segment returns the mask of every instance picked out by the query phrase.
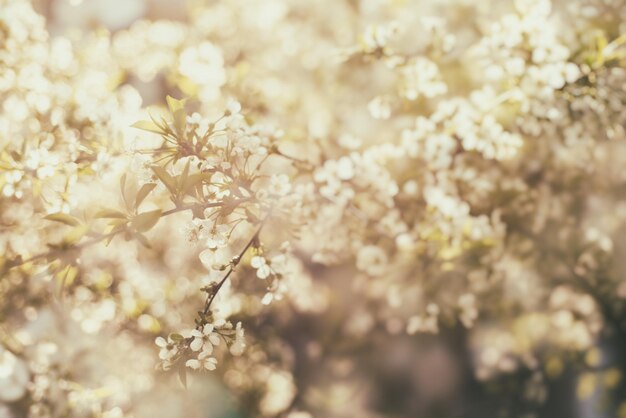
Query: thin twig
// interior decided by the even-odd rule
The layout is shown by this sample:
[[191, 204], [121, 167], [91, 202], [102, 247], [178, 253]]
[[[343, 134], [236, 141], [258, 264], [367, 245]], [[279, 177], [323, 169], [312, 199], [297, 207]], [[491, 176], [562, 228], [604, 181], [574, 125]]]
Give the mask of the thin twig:
[[28, 259], [16, 262], [9, 266], [9, 269], [33, 262], [41, 259], [55, 256], [68, 250], [79, 250], [84, 248], [98, 243], [109, 238], [111, 238], [118, 234], [118, 233], [122, 231], [115, 231], [110, 233], [99, 236], [83, 242], [83, 243], [70, 247], [51, 250], [43, 253], [38, 254]]
[[213, 302], [219, 291], [234, 271], [238, 265], [245, 254], [253, 244], [257, 241], [260, 234], [266, 222], [270, 215], [271, 210], [264, 218], [261, 222], [255, 233], [251, 238], [246, 245], [239, 254], [232, 261], [229, 270], [216, 286], [215, 290], [208, 295], [205, 304], [204, 308], [202, 312], [204, 317], [208, 313]]
[[304, 165], [308, 167], [308, 168], [312, 168], [314, 164], [310, 162], [310, 161], [291, 156], [280, 151], [279, 149], [275, 148], [274, 150], [274, 154], [282, 157], [292, 161], [296, 163]]
[[[54, 249], [43, 253], [38, 254], [30, 258], [12, 263], [9, 267], [9, 269], [37, 261], [41, 259], [52, 257], [69, 250], [80, 250], [114, 237], [125, 230], [117, 230], [107, 234], [101, 235], [71, 247], [67, 248]], [[200, 207], [204, 209], [224, 206], [226, 202], [222, 201], [203, 204], [191, 204], [179, 206], [161, 213], [160, 217], [162, 218], [182, 211], [191, 210]], [[249, 198], [235, 200], [233, 203], [237, 203], [249, 200]]]

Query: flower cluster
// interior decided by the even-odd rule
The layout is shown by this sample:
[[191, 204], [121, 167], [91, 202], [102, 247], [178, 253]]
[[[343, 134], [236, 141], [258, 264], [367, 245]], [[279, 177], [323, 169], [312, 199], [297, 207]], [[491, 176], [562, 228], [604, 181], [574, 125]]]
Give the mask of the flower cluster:
[[246, 347], [245, 334], [240, 321], [235, 328], [232, 323], [223, 319], [218, 319], [212, 322], [208, 322], [198, 328], [170, 334], [167, 338], [157, 337], [155, 343], [159, 347], [160, 369], [167, 371], [177, 362], [184, 361], [185, 366], [194, 370], [207, 370], [211, 371], [216, 369], [217, 363], [215, 348], [220, 346], [221, 340], [227, 346], [231, 354], [235, 356], [240, 356]]

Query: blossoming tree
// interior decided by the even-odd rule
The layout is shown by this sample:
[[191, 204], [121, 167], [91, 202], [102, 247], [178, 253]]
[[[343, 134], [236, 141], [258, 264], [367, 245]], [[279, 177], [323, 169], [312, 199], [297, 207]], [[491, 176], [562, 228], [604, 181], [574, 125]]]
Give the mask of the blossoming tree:
[[[623, 278], [626, 140], [626, 3], [620, 0], [480, 2], [358, 1], [241, 0], [180, 2], [180, 20], [142, 19], [113, 33], [103, 28], [51, 32], [38, 1], [0, 0], [0, 417], [82, 417], [199, 416], [218, 416], [230, 401], [211, 399], [189, 405], [186, 399], [226, 387], [240, 409], [253, 416], [303, 418], [314, 416], [461, 416], [454, 406], [436, 405], [464, 380], [481, 393], [496, 393], [489, 402], [511, 416], [545, 416], [559, 383], [573, 378], [580, 402], [602, 403], [607, 416], [626, 417], [626, 282]], [[417, 405], [385, 393], [386, 378], [401, 375], [399, 368], [417, 367], [408, 379], [417, 386]], [[442, 359], [468, 368], [465, 376], [436, 384], [426, 366]], [[440, 341], [463, 351], [453, 362]], [[478, 406], [473, 416], [488, 416]]]

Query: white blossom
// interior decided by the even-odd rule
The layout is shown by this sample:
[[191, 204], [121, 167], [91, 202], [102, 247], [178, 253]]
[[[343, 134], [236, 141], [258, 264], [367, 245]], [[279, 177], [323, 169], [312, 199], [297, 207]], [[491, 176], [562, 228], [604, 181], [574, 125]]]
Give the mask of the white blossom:
[[203, 369], [205, 370], [212, 371], [216, 369], [217, 365], [217, 359], [210, 356], [211, 352], [202, 351], [196, 359], [190, 359], [186, 361], [185, 365], [190, 368], [195, 370], [199, 370]]
[[194, 329], [190, 334], [193, 339], [189, 346], [193, 351], [201, 351], [210, 354], [213, 352], [213, 347], [220, 345], [220, 337], [214, 328], [218, 325], [217, 321], [215, 324], [205, 324], [201, 330]]
[[259, 256], [253, 256], [250, 262], [250, 265], [257, 270], [256, 274], [259, 279], [265, 279], [269, 277], [272, 273], [272, 269], [267, 263], [266, 257]]
[[376, 276], [383, 274], [387, 267], [388, 258], [387, 255], [383, 249], [377, 246], [369, 245], [361, 248], [358, 253], [356, 263], [359, 269], [366, 272], [371, 275]]
[[162, 337], [157, 337], [155, 341], [156, 345], [160, 348], [159, 354], [159, 358], [162, 360], [168, 361], [172, 359], [178, 352], [178, 346], [174, 340], [170, 337], [167, 338], [167, 340]]
[[270, 183], [268, 187], [268, 192], [272, 195], [280, 197], [287, 195], [291, 190], [292, 186], [288, 176], [284, 174], [279, 175], [273, 175], [270, 179]]

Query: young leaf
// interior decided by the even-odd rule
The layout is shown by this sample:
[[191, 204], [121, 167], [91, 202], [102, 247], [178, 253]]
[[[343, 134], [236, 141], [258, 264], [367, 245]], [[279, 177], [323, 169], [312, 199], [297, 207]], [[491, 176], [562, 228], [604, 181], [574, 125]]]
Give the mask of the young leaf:
[[58, 293], [62, 301], [63, 300], [64, 292], [67, 286], [69, 286], [73, 283], [76, 278], [78, 273], [78, 269], [74, 266], [68, 264], [68, 265], [59, 271], [56, 276], [58, 283]]
[[172, 195], [177, 195], [176, 184], [174, 179], [164, 168], [157, 165], [151, 167], [154, 172], [159, 179], [166, 187]]
[[161, 131], [160, 133], [165, 136], [171, 132], [168, 125], [167, 121], [166, 121], [162, 118], [161, 122], [157, 121], [157, 120], [152, 114], [148, 114], [151, 120]]
[[94, 214], [95, 218], [106, 218], [125, 219], [126, 215], [122, 212], [117, 210], [105, 208], [100, 210]]
[[168, 95], [167, 97], [166, 95], [166, 101], [169, 109], [173, 116], [176, 112], [180, 110], [184, 110], [185, 100], [182, 100], [176, 99]]
[[121, 184], [121, 188], [122, 198], [127, 211], [129, 212], [132, 210], [131, 203], [131, 198], [134, 187], [131, 185], [129, 188], [126, 184], [126, 175], [125, 173], [120, 181]]
[[70, 215], [63, 213], [55, 213], [45, 216], [44, 219], [45, 219], [53, 221], [58, 222], [71, 226], [76, 226], [80, 225], [80, 223], [77, 219]]
[[127, 210], [130, 210], [127, 197], [126, 178], [126, 173], [124, 173], [120, 178], [120, 187], [123, 201]]
[[186, 114], [184, 110], [179, 110], [174, 113], [173, 117], [174, 121], [174, 126], [178, 135], [182, 137], [185, 133], [186, 129]]
[[184, 193], [189, 194], [193, 196], [193, 193], [191, 193], [196, 185], [198, 185], [203, 179], [203, 177], [201, 173], [196, 173], [187, 177], [187, 178], [183, 183], [182, 189]]
[[161, 214], [161, 209], [151, 211], [142, 213], [138, 215], [133, 218], [131, 223], [134, 229], [140, 232], [144, 232], [150, 229], [157, 223], [159, 219]]
[[184, 191], [184, 186], [186, 182], [189, 175], [189, 168], [191, 160], [189, 158], [183, 170], [183, 171], [177, 181], [178, 189]]
[[186, 113], [184, 108], [185, 100], [178, 100], [171, 97], [167, 95], [166, 100], [174, 121], [174, 126], [179, 136], [181, 136], [185, 133], [186, 125]]
[[164, 126], [164, 132], [165, 132], [170, 135], [174, 134], [173, 133], [173, 132], [170, 128], [168, 123], [162, 115], [161, 118], [161, 125], [158, 126]]
[[134, 238], [138, 240], [143, 246], [149, 249], [153, 248], [152, 247], [149, 242], [148, 240], [143, 234], [136, 232], [137, 233], [133, 233]]
[[141, 130], [159, 134], [163, 134], [163, 130], [153, 122], [145, 120], [141, 120], [130, 126]]
[[69, 264], [57, 274], [57, 280], [59, 280], [62, 287], [64, 287], [72, 284], [76, 278], [78, 273], [78, 269], [74, 266]]
[[68, 245], [72, 245], [78, 242], [90, 229], [85, 225], [78, 225], [73, 228], [65, 234], [63, 238], [63, 242]]
[[110, 232], [110, 234], [106, 241], [106, 246], [110, 245], [111, 242], [116, 235], [121, 232], [125, 229], [125, 225], [116, 225]]
[[145, 183], [138, 192], [135, 199], [135, 208], [138, 208], [139, 206], [142, 202], [147, 196], [156, 186], [156, 184], [152, 183]]

